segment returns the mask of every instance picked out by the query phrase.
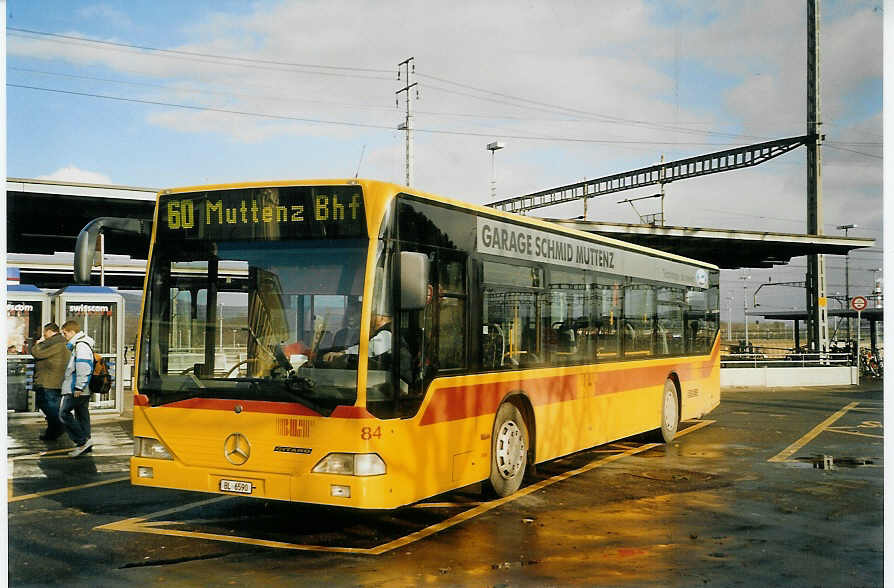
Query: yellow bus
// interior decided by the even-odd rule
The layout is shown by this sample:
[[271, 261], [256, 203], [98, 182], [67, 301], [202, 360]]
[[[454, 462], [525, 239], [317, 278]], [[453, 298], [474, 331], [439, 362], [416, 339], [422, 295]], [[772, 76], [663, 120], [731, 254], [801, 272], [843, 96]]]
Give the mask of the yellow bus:
[[384, 182], [352, 179], [235, 184], [174, 189], [158, 193], [135, 367], [132, 484], [367, 509], [391, 509], [481, 481], [499, 497], [516, 492], [532, 465], [649, 430], [669, 442], [681, 420], [701, 417], [719, 403], [718, 268], [709, 264]]

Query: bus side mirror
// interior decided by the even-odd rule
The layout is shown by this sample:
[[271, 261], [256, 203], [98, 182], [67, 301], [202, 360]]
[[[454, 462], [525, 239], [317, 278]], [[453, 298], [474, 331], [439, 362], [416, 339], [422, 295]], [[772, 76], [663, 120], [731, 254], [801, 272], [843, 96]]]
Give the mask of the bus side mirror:
[[427, 255], [423, 253], [411, 252], [401, 252], [400, 264], [401, 272], [400, 280], [401, 286], [401, 310], [420, 310], [424, 308], [428, 298], [428, 282], [430, 263]]

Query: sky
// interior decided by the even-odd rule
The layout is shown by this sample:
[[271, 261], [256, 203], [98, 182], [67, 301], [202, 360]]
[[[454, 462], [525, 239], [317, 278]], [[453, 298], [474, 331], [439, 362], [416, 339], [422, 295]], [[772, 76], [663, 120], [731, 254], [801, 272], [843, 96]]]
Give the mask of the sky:
[[[806, 133], [806, 10], [804, 1], [760, 0], [604, 0], [454, 2], [378, 0], [229, 1], [138, 1], [7, 0], [7, 176], [159, 188], [210, 183], [358, 176], [404, 183], [404, 93], [406, 74], [397, 79], [398, 63], [413, 57], [414, 187], [475, 204], [514, 196], [667, 161]], [[824, 233], [841, 235], [838, 225], [857, 224], [848, 235], [875, 239], [876, 246], [850, 255], [850, 294], [869, 294], [882, 266], [882, 1], [824, 0], [820, 35]], [[667, 225], [803, 233], [806, 229], [806, 151], [802, 147], [760, 166], [667, 184], [664, 217]], [[759, 283], [804, 280], [805, 258], [795, 258], [790, 265], [767, 270], [722, 271], [722, 306], [738, 321]], [[654, 187], [591, 199], [588, 220], [638, 223], [638, 211], [617, 201], [656, 193]], [[761, 309], [804, 308], [803, 288], [762, 288]], [[844, 295], [844, 257], [827, 256], [827, 293]], [[581, 202], [534, 211], [537, 216], [568, 218], [583, 214]], [[657, 213], [656, 199], [637, 202], [639, 213]], [[498, 139], [506, 148], [491, 154], [485, 145]]]

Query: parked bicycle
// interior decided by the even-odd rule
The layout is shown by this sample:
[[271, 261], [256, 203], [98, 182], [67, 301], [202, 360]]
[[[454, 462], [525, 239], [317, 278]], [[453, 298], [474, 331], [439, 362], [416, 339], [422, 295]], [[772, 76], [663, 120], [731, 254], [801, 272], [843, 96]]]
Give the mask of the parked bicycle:
[[860, 348], [860, 376], [878, 378], [882, 377], [883, 369], [880, 356], [873, 354], [871, 349], [867, 348]]

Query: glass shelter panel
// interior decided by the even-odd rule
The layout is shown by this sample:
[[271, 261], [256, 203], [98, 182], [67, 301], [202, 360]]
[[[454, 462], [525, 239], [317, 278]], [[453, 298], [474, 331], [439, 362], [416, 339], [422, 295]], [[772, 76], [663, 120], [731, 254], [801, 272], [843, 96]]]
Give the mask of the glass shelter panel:
[[6, 347], [8, 356], [30, 353], [31, 346], [42, 336], [43, 301], [20, 301], [8, 300], [7, 305]]
[[117, 303], [108, 301], [94, 302], [68, 301], [65, 307], [65, 320], [76, 320], [81, 326], [81, 330], [95, 341], [94, 352], [102, 354], [115, 354], [117, 350]]
[[15, 412], [28, 412], [33, 410], [33, 395], [34, 361], [30, 354], [32, 345], [42, 337], [42, 322], [44, 303], [36, 300], [17, 301], [10, 297], [7, 303], [6, 345], [7, 351], [7, 410]]

